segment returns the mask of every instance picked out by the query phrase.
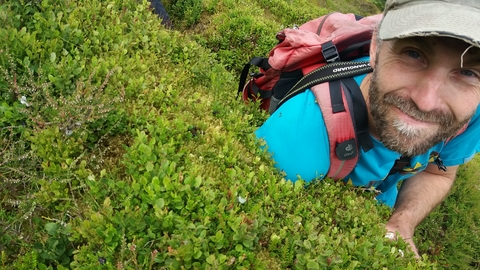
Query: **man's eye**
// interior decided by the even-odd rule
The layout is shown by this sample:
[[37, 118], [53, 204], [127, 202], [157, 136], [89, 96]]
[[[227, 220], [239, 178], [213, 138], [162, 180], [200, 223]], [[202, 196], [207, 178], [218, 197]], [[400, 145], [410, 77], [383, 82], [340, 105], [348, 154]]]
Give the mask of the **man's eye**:
[[419, 57], [420, 59], [420, 54], [417, 52], [412, 50], [408, 50], [410, 51], [407, 51], [407, 53], [410, 57], [418, 59]]
[[465, 76], [472, 77], [474, 77], [478, 75], [474, 72], [470, 70], [461, 70], [460, 73]]

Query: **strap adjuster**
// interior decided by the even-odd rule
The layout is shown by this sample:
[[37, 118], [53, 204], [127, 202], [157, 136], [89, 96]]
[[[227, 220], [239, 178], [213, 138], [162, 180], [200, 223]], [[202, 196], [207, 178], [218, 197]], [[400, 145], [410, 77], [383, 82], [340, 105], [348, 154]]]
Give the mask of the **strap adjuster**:
[[336, 47], [331, 40], [321, 45], [322, 49], [322, 53], [327, 63], [331, 63], [333, 62], [340, 61], [340, 57], [338, 51]]

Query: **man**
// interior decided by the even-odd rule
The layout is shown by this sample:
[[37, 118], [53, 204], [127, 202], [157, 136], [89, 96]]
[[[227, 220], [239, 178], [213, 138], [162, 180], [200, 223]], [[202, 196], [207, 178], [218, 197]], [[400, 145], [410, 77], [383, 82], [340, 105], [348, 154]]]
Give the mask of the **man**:
[[[480, 22], [480, 0], [387, 0], [383, 19], [373, 37], [369, 62], [374, 69], [373, 73], [355, 78], [367, 103], [369, 115], [369, 130], [375, 147], [367, 152], [361, 150], [358, 162], [355, 168], [344, 180], [359, 186], [374, 188], [380, 191], [379, 200], [395, 208], [387, 224], [387, 237], [394, 239], [397, 234], [410, 244], [414, 253], [419, 256], [418, 252], [412, 239], [415, 227], [444, 199], [453, 184], [458, 166], [470, 160], [480, 149]], [[324, 178], [329, 168], [329, 143], [323, 118], [312, 92], [308, 90], [284, 103], [256, 132], [257, 137], [264, 140], [278, 168], [285, 172], [287, 179], [294, 181], [299, 177], [307, 181]], [[410, 165], [401, 173], [388, 174], [399, 157], [410, 157]], [[397, 184], [402, 180], [401, 188], [397, 192]], [[463, 129], [468, 122], [468, 129]]]

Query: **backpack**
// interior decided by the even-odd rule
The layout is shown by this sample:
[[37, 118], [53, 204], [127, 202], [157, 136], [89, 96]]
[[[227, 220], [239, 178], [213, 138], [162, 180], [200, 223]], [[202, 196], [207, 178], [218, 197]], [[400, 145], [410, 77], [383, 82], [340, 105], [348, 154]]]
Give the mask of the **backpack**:
[[[332, 13], [310, 21], [298, 27], [285, 29], [276, 34], [278, 43], [270, 52], [267, 58], [255, 57], [244, 66], [240, 79], [238, 91], [245, 102], [258, 102], [261, 109], [265, 110], [272, 114], [278, 107], [297, 94], [309, 89], [315, 94], [316, 99], [319, 104], [324, 118], [330, 145], [330, 167], [326, 176], [335, 179], [341, 179], [353, 170], [358, 160], [358, 148], [362, 147], [365, 152], [371, 149], [373, 145], [368, 130], [368, 115], [364, 98], [358, 86], [352, 77], [373, 71], [368, 62], [349, 62], [362, 56], [368, 56], [372, 34], [375, 27], [381, 19], [381, 14], [362, 18], [353, 14]], [[247, 83], [248, 74], [252, 65], [259, 67], [259, 72], [250, 74], [251, 78]]]

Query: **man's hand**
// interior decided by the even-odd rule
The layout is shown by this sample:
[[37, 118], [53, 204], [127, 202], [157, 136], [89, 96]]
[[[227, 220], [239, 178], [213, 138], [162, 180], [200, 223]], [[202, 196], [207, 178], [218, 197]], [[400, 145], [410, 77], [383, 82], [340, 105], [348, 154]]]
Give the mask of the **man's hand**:
[[[411, 237], [407, 238], [403, 236], [399, 235], [404, 241], [408, 243], [412, 251], [413, 252], [414, 252], [416, 258], [420, 258], [420, 256], [413, 240]], [[397, 239], [397, 234], [399, 234], [399, 232], [398, 231], [394, 231], [394, 229], [389, 229], [387, 224], [387, 232], [385, 236], [388, 239], [396, 241]], [[403, 253], [402, 256], [403, 258]]]
[[425, 170], [404, 181], [401, 187], [394, 207], [394, 211], [390, 219], [386, 224], [387, 232], [387, 236], [391, 233], [396, 233], [403, 238], [405, 242], [409, 243], [412, 250], [418, 259], [420, 256], [413, 240], [414, 231], [417, 225], [445, 198], [453, 184], [458, 166], [447, 167], [447, 171], [440, 171], [436, 165], [431, 162]]

